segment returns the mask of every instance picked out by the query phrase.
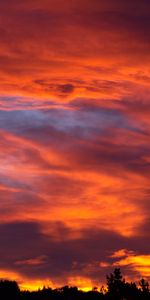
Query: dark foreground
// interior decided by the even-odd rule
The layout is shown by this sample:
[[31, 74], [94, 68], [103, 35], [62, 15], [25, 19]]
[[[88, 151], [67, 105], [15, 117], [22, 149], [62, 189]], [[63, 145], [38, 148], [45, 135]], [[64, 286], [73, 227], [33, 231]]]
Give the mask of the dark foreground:
[[80, 291], [77, 287], [73, 287], [65, 286], [58, 289], [44, 288], [35, 292], [24, 291], [20, 291], [18, 284], [14, 281], [4, 280], [0, 280], [0, 300], [103, 300], [134, 300], [150, 300], [150, 291], [148, 282], [143, 279], [141, 279], [138, 286], [134, 283], [127, 282], [123, 279], [121, 274], [120, 269], [115, 269], [114, 272], [107, 276], [107, 291], [103, 287], [99, 289], [95, 287], [92, 291], [86, 292]]

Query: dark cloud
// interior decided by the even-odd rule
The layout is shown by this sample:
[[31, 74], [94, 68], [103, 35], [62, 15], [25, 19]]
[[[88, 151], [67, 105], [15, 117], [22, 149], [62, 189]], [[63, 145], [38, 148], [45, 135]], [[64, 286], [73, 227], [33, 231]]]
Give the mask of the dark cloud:
[[68, 95], [73, 93], [75, 89], [75, 86], [74, 85], [70, 83], [62, 84], [57, 84], [55, 83], [53, 84], [47, 81], [40, 79], [38, 79], [33, 82], [41, 86], [47, 91], [52, 92], [57, 95], [58, 93], [58, 96], [63, 96]]
[[[105, 270], [106, 273], [110, 271], [110, 268], [113, 268], [113, 263], [118, 260], [110, 257], [112, 254], [120, 249], [120, 244], [123, 250], [127, 248], [133, 251], [139, 252], [142, 250], [143, 254], [146, 254], [141, 244], [141, 238], [124, 238], [117, 234], [111, 231], [101, 230], [97, 230], [93, 228], [88, 229], [82, 233], [82, 237], [78, 239], [74, 238], [68, 240], [67, 236], [71, 229], [67, 228], [63, 223], [50, 222], [49, 226], [55, 228], [60, 238], [59, 240], [55, 240], [55, 238], [49, 235], [42, 233], [40, 225], [38, 223], [30, 222], [17, 222], [13, 223], [7, 223], [0, 226], [0, 241], [1, 245], [0, 254], [3, 259], [1, 262], [1, 268], [11, 269], [15, 270], [23, 275], [29, 276], [31, 278], [48, 278], [52, 280], [54, 279], [59, 282], [60, 278], [63, 281], [69, 274], [92, 277], [95, 281], [99, 280], [104, 272], [104, 269], [99, 266], [100, 262], [106, 262], [110, 265]], [[130, 267], [126, 268], [126, 274], [131, 275], [133, 272]], [[40, 257], [44, 259], [37, 261], [37, 264], [32, 264], [32, 260]], [[89, 265], [93, 265], [93, 268], [89, 268]], [[143, 242], [147, 242], [146, 238]], [[30, 262], [25, 264], [25, 261]]]
[[68, 94], [72, 93], [74, 90], [74, 86], [71, 84], [65, 84], [63, 85], [59, 85], [58, 87], [58, 91], [62, 92], [60, 93]]

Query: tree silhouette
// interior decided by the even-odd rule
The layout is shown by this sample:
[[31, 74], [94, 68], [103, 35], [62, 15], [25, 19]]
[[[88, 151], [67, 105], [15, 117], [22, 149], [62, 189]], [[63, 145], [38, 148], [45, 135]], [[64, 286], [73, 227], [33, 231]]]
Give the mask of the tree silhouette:
[[143, 298], [143, 300], [146, 299], [148, 299], [149, 293], [150, 295], [149, 283], [142, 278], [139, 283], [141, 292], [142, 292]]
[[123, 299], [123, 294], [125, 282], [125, 280], [123, 280], [122, 275], [120, 269], [121, 268], [116, 268], [113, 273], [112, 273], [108, 276], [107, 274], [107, 280], [108, 294], [110, 299], [113, 299], [120, 300], [122, 296]]
[[141, 288], [142, 292], [147, 293], [149, 292], [149, 283], [147, 282], [142, 278], [139, 283], [139, 284]]
[[18, 300], [20, 294], [20, 290], [18, 284], [14, 281], [4, 280], [0, 280], [0, 299], [9, 299]]

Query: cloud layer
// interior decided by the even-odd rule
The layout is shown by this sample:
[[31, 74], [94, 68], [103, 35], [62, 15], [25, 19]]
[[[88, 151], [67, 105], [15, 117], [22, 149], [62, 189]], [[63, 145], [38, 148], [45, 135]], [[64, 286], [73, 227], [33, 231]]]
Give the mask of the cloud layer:
[[10, 277], [18, 280], [22, 286], [34, 288], [46, 282], [54, 286], [66, 284], [77, 284], [83, 288], [88, 288], [104, 282], [104, 276], [116, 266], [121, 266], [126, 276], [132, 280], [144, 276], [150, 278], [149, 247], [149, 205], [150, 144], [149, 140], [150, 130], [150, 72], [149, 52], [150, 40], [149, 1], [127, 1], [123, 3], [117, 0], [101, 1], [94, 0], [70, 1], [53, 0], [35, 1], [7, 1], [0, 3], [1, 18], [0, 23], [0, 80], [0, 217], [0, 252], [2, 259], [0, 266], [0, 277]]

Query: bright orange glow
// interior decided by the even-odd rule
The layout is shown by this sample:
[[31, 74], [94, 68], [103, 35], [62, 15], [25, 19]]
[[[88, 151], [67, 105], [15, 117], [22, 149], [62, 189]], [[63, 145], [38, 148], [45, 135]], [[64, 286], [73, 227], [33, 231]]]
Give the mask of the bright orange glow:
[[85, 277], [85, 278], [78, 276], [76, 277], [70, 277], [68, 278], [69, 286], [76, 286], [80, 289], [84, 291], [88, 291], [92, 289], [93, 285], [92, 281], [88, 278]]

